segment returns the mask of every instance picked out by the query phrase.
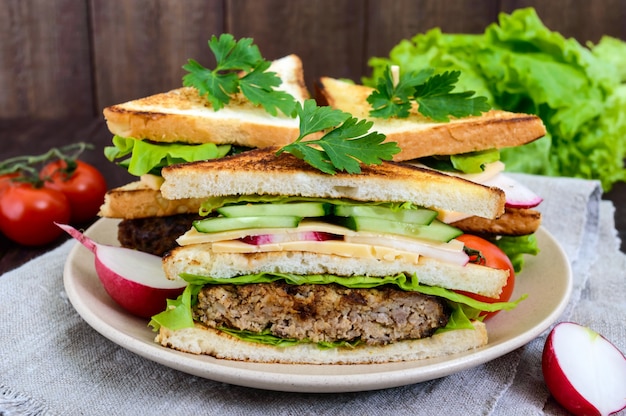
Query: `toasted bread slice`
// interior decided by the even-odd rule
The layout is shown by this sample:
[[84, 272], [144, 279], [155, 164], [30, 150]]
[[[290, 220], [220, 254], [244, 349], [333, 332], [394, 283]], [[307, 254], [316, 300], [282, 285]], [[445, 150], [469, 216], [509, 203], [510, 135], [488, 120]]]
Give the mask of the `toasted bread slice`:
[[168, 279], [177, 280], [182, 272], [202, 276], [215, 276], [226, 279], [240, 275], [277, 272], [304, 275], [327, 274], [342, 276], [393, 276], [401, 273], [416, 274], [422, 284], [475, 293], [490, 297], [498, 297], [508, 278], [508, 271], [486, 267], [470, 263], [463, 266], [422, 256], [417, 261], [400, 257], [388, 260], [382, 260], [372, 257], [348, 257], [336, 254], [327, 254], [303, 251], [279, 251], [252, 253], [213, 252], [211, 243], [203, 243], [179, 247], [166, 254], [163, 260], [163, 268]]
[[161, 170], [165, 181], [161, 187], [162, 195], [168, 199], [193, 198], [234, 195], [283, 195], [328, 198], [344, 198], [362, 201], [407, 202], [430, 208], [456, 211], [488, 218], [496, 218], [504, 213], [505, 196], [503, 191], [497, 188], [488, 187], [433, 171], [394, 162], [385, 162], [380, 165], [362, 166], [361, 174], [350, 174], [342, 172], [333, 175], [325, 174], [286, 152], [276, 157], [277, 147], [254, 150], [220, 159], [169, 166]]
[[[247, 147], [263, 147], [273, 145], [283, 145], [294, 141], [299, 133], [298, 119], [286, 116], [279, 112], [277, 116], [271, 116], [263, 108], [254, 105], [241, 96], [236, 97], [224, 108], [218, 111], [214, 110], [207, 99], [202, 97], [195, 88], [186, 87], [108, 107], [103, 110], [109, 130], [116, 135], [160, 142], [167, 142], [234, 144]], [[302, 63], [297, 55], [290, 55], [273, 62], [269, 70], [277, 73], [283, 82], [278, 88], [289, 93], [301, 102], [310, 97], [304, 82]]]
[[369, 115], [371, 108], [366, 100], [373, 90], [369, 87], [326, 77], [320, 79], [319, 89], [316, 93], [318, 102], [349, 113], [360, 119], [368, 119], [374, 122], [373, 130], [386, 135], [388, 141], [397, 142], [402, 151], [394, 156], [394, 161], [405, 161], [433, 155], [452, 155], [476, 151], [517, 146], [531, 142], [544, 136], [546, 131], [541, 119], [534, 115], [513, 113], [504, 111], [492, 110], [480, 116], [453, 119], [449, 122], [434, 122], [414, 110], [408, 118], [392, 118], [388, 119], [374, 118]]
[[170, 216], [173, 215], [190, 213], [197, 214], [202, 201], [201, 199], [188, 198], [172, 201], [164, 198], [159, 190], [150, 187], [143, 182], [139, 181], [135, 181], [120, 187], [109, 190], [105, 196], [104, 202], [100, 209], [99, 216], [111, 218], [134, 219], [140, 218]]
[[163, 346], [190, 353], [209, 355], [219, 359], [254, 362], [290, 364], [365, 364], [410, 361], [439, 357], [471, 350], [486, 345], [488, 341], [486, 325], [478, 321], [473, 321], [474, 328], [440, 332], [430, 337], [414, 340], [402, 341], [383, 346], [360, 345], [352, 348], [318, 348], [316, 344], [301, 344], [282, 348], [270, 345], [248, 342], [212, 328], [196, 323], [194, 327], [181, 329], [175, 331], [162, 327], [155, 341]]

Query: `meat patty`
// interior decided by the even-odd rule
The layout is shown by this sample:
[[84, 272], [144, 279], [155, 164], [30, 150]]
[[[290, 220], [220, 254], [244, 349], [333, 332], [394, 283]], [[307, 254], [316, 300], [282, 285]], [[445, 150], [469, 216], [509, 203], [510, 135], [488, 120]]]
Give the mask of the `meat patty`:
[[160, 256], [162, 256], [168, 251], [178, 246], [175, 240], [191, 228], [193, 221], [200, 218], [197, 214], [182, 214], [173, 216], [141, 218], [135, 219], [126, 219], [120, 222], [118, 226], [118, 239], [122, 247], [133, 249]]
[[530, 234], [536, 232], [541, 224], [541, 214], [538, 210], [530, 209], [514, 208], [506, 207], [505, 213], [500, 217], [496, 219], [488, 219], [474, 216], [454, 222], [451, 225], [460, 229], [465, 232], [486, 237], [491, 237], [500, 235], [515, 236], [521, 236]]
[[240, 285], [210, 285], [203, 288], [198, 295], [198, 302], [194, 308], [194, 318], [210, 327], [225, 327], [256, 332], [268, 330], [275, 336], [314, 342], [352, 341], [359, 340], [370, 345], [383, 345], [406, 339], [417, 339], [431, 336], [437, 329], [445, 326], [449, 318], [449, 310], [442, 299], [414, 292], [409, 292], [386, 286], [369, 289], [351, 289], [335, 284], [303, 285], [291, 285], [281, 282]]

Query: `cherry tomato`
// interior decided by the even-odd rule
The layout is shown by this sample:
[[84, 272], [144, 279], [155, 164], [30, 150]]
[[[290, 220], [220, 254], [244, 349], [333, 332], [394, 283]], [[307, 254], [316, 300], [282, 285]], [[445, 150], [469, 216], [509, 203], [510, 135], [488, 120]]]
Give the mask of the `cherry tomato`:
[[103, 176], [96, 168], [89, 164], [79, 160], [76, 161], [76, 167], [74, 171], [69, 171], [66, 162], [62, 160], [47, 163], [40, 172], [40, 178], [45, 181], [44, 187], [62, 192], [68, 198], [71, 211], [71, 223], [82, 223], [93, 219], [97, 214], [104, 200], [104, 197], [107, 190], [107, 185]]
[[17, 173], [12, 173], [8, 174], [0, 175], [0, 196], [4, 190], [12, 185], [14, 178], [16, 178], [20, 175]]
[[52, 222], [67, 223], [70, 219], [70, 208], [68, 200], [63, 193], [52, 189], [42, 188], [35, 188], [31, 183], [13, 183], [3, 190], [0, 200], [0, 229], [8, 238], [22, 245], [33, 246], [43, 245], [52, 242], [64, 232]]
[[[467, 248], [480, 252], [477, 262], [482, 265], [498, 269], [509, 270], [509, 277], [498, 298], [492, 298], [462, 291], [458, 292], [480, 301], [488, 303], [503, 302], [509, 301], [512, 295], [515, 283], [515, 274], [513, 266], [510, 260], [502, 250], [494, 244], [482, 238], [468, 234], [464, 234], [456, 238], [463, 242]], [[485, 319], [493, 317], [497, 312], [484, 313]]]

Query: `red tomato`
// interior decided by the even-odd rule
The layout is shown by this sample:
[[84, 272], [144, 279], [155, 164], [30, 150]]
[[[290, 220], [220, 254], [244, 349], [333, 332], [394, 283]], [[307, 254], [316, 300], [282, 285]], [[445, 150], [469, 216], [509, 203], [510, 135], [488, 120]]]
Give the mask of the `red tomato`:
[[5, 188], [0, 199], [0, 230], [10, 239], [20, 244], [30, 246], [44, 245], [56, 239], [64, 232], [59, 228], [52, 222], [66, 223], [70, 220], [70, 208], [68, 200], [62, 192], [45, 188], [34, 188], [30, 183], [14, 183]]
[[[464, 243], [467, 248], [480, 252], [477, 259], [471, 258], [471, 261], [476, 260], [477, 263], [488, 267], [505, 270], [509, 270], [509, 277], [507, 282], [498, 298], [492, 298], [462, 291], [458, 292], [480, 301], [488, 303], [503, 302], [509, 301], [513, 292], [515, 281], [515, 274], [513, 266], [510, 260], [502, 250], [494, 244], [482, 238], [468, 234], [464, 234], [456, 238]], [[484, 313], [485, 319], [488, 319], [499, 312]]]
[[97, 214], [104, 200], [104, 197], [107, 190], [107, 185], [103, 176], [96, 168], [91, 165], [81, 161], [76, 161], [76, 169], [70, 172], [65, 161], [60, 160], [46, 164], [40, 172], [40, 178], [45, 181], [44, 187], [62, 192], [68, 198], [71, 210], [71, 221], [74, 223], [82, 223], [93, 219]]
[[13, 183], [13, 179], [19, 176], [19, 174], [17, 173], [12, 173], [8, 174], [0, 175], [0, 195], [6, 188], [10, 187]]

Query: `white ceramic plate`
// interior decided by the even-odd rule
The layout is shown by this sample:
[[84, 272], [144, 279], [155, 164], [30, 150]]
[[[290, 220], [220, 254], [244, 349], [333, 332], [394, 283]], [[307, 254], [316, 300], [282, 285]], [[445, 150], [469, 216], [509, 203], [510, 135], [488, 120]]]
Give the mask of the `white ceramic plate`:
[[[401, 386], [438, 378], [490, 361], [526, 344], [544, 332], [561, 314], [569, 299], [572, 286], [571, 268], [557, 241], [542, 227], [536, 234], [541, 252], [538, 256], [527, 256], [525, 270], [517, 277], [514, 300], [523, 294], [529, 295], [515, 310], [498, 314], [487, 323], [489, 338], [489, 345], [477, 350], [444, 358], [398, 363], [362, 365], [298, 365], [243, 363], [184, 353], [162, 347], [153, 341], [155, 335], [147, 325], [147, 321], [127, 314], [113, 302], [102, 287], [95, 271], [93, 255], [79, 244], [73, 247], [67, 259], [64, 272], [64, 284], [68, 297], [77, 311], [86, 322], [105, 337], [124, 348], [163, 365], [200, 377], [242, 386], [282, 391], [309, 392], [334, 392], [363, 391]], [[101, 219], [85, 233], [99, 243], [117, 245], [117, 220]]]

